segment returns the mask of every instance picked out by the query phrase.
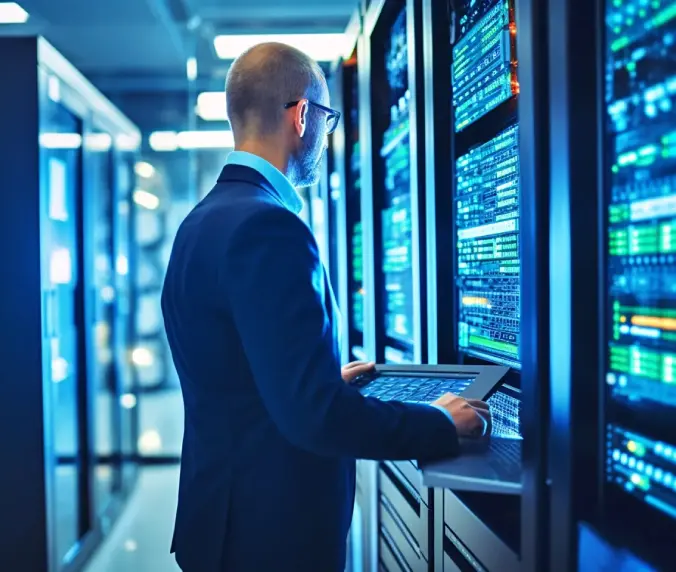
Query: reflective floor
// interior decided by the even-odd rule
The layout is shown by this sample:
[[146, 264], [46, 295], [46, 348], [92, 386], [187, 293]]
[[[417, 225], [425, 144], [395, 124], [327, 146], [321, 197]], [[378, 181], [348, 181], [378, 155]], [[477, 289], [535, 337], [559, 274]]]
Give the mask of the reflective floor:
[[[89, 572], [176, 572], [180, 570], [169, 552], [177, 499], [179, 471], [178, 465], [145, 467], [141, 470], [137, 486], [118, 521], [85, 570]], [[180, 390], [175, 389], [141, 394], [138, 400], [140, 426], [138, 448], [141, 454], [147, 456], [180, 456], [183, 431], [183, 408]], [[67, 474], [63, 474], [62, 486], [68, 486]]]
[[179, 466], [158, 466], [145, 468], [141, 471], [137, 487], [125, 508], [123, 513], [106, 540], [95, 554], [85, 572], [176, 572], [181, 571], [169, 551], [174, 520], [178, 487]]
[[140, 428], [138, 446], [139, 454], [146, 456], [179, 456], [181, 452], [184, 424], [184, 414], [182, 396], [179, 388], [141, 394], [138, 400]]

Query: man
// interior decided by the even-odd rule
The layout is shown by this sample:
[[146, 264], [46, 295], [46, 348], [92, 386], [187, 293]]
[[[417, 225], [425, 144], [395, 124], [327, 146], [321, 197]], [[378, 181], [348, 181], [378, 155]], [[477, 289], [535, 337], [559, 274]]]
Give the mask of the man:
[[228, 111], [237, 149], [229, 155], [214, 190], [188, 215], [178, 231], [167, 272], [162, 299], [166, 330], [182, 388], [185, 407], [185, 427], [178, 508], [173, 545], [179, 565], [188, 572], [338, 572], [344, 570], [346, 539], [352, 515], [355, 479], [355, 458], [432, 460], [457, 453], [459, 435], [483, 433], [489, 420], [487, 405], [446, 395], [434, 406], [384, 402], [364, 397], [346, 382], [373, 364], [352, 364], [341, 371], [337, 309], [312, 233], [297, 215], [303, 205], [294, 188], [317, 183], [328, 132], [334, 128], [339, 115], [330, 109], [327, 85], [320, 68], [304, 54], [286, 45], [270, 43], [253, 47], [232, 64], [226, 83]]

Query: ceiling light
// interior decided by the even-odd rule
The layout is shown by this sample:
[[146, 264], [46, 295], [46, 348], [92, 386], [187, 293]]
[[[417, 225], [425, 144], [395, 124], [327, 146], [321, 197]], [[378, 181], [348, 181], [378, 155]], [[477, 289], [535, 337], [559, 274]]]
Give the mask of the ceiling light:
[[116, 271], [118, 275], [124, 276], [128, 275], [129, 271], [129, 262], [127, 257], [121, 254], [116, 258]]
[[112, 137], [106, 133], [87, 133], [84, 138], [84, 147], [88, 150], [96, 152], [102, 152], [110, 150], [112, 143]]
[[135, 164], [135, 173], [139, 176], [145, 178], [152, 178], [155, 172], [155, 168], [148, 162], [140, 161]]
[[188, 131], [180, 132], [177, 137], [180, 149], [213, 149], [230, 148], [234, 147], [234, 140], [232, 131], [227, 130], [221, 131]]
[[195, 57], [191, 57], [187, 59], [186, 66], [186, 73], [188, 81], [193, 81], [197, 78], [198, 72], [197, 61]]
[[214, 38], [214, 48], [219, 58], [226, 60], [234, 60], [245, 51], [254, 45], [265, 42], [279, 42], [295, 47], [317, 61], [331, 62], [337, 60], [345, 50], [345, 38], [343, 33], [335, 33], [331, 34], [283, 34], [261, 35], [219, 35]]
[[152, 193], [141, 189], [136, 189], [133, 194], [133, 199], [136, 204], [149, 210], [154, 210], [158, 208], [160, 201], [158, 197]]
[[77, 133], [54, 133], [46, 132], [39, 135], [39, 142], [41, 147], [48, 149], [79, 149], [82, 144], [82, 136]]
[[218, 92], [204, 92], [199, 94], [197, 98], [196, 113], [199, 117], [206, 121], [223, 121], [227, 120], [226, 95], [222, 90]]
[[0, 2], [0, 24], [23, 24], [28, 20], [29, 14], [20, 6], [14, 2]]
[[176, 151], [178, 148], [177, 139], [177, 133], [173, 131], [158, 131], [150, 134], [149, 139], [149, 146], [155, 151]]
[[225, 149], [234, 147], [234, 139], [232, 131], [228, 130], [213, 130], [209, 131], [185, 131], [177, 133], [175, 132], [154, 132], [150, 134], [149, 141], [151, 148], [155, 151], [169, 151], [197, 149]]
[[121, 134], [116, 137], [115, 142], [117, 148], [121, 151], [136, 151], [140, 147], [141, 143], [141, 137], [137, 134]]

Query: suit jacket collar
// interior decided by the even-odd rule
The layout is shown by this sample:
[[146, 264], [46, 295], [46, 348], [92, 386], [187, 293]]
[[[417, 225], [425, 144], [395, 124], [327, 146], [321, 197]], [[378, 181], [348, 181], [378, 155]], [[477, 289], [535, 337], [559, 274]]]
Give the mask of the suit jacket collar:
[[234, 164], [224, 166], [218, 179], [217, 183], [238, 182], [244, 182], [259, 187], [275, 198], [282, 206], [286, 206], [281, 195], [269, 181], [255, 169], [248, 167]]

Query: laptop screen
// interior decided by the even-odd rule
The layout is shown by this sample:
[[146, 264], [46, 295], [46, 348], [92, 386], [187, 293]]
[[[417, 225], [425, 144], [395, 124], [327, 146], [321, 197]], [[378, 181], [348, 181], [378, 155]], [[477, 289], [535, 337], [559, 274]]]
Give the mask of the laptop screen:
[[507, 385], [501, 385], [499, 389], [487, 400], [491, 411], [493, 423], [492, 435], [496, 437], [522, 439], [520, 425], [521, 395], [519, 390]]

